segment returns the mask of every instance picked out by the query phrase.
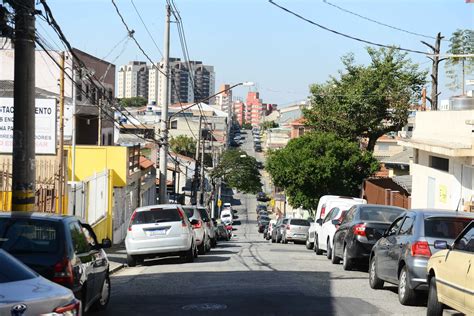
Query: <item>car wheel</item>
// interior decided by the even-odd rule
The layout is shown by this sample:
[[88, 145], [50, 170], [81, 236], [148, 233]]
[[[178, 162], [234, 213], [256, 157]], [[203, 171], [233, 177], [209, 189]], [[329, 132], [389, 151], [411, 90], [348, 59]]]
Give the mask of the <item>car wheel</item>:
[[336, 246], [334, 245], [333, 244], [331, 259], [331, 263], [334, 264], [339, 264], [340, 262], [340, 258], [336, 256], [335, 250]]
[[378, 279], [376, 268], [376, 259], [374, 255], [371, 259], [369, 269], [369, 284], [372, 289], [382, 289], [384, 284], [384, 281], [379, 278]]
[[314, 250], [317, 256], [318, 255], [322, 255], [323, 252], [322, 251], [319, 247], [318, 236], [316, 235], [315, 234]]
[[198, 247], [199, 256], [200, 255], [204, 255], [206, 252], [206, 240], [204, 240]]
[[275, 237], [274, 239], [272, 235], [271, 242], [274, 243], [276, 242]]
[[409, 277], [408, 270], [406, 266], [404, 266], [401, 271], [399, 276], [398, 293], [399, 300], [402, 305], [411, 305], [415, 302], [416, 298], [416, 294], [417, 294], [415, 290], [410, 288], [409, 283]]
[[198, 248], [195, 244], [194, 247], [194, 251], [193, 249], [194, 253], [194, 258], [198, 258], [199, 252]]
[[93, 308], [95, 310], [101, 311], [105, 310], [109, 302], [110, 298], [110, 294], [111, 290], [110, 281], [109, 275], [107, 274], [104, 280], [101, 291], [101, 295], [98, 300], [94, 303]]
[[351, 260], [348, 256], [348, 253], [347, 246], [344, 246], [343, 255], [343, 269], [347, 271], [352, 269], [353, 266], [352, 259]]
[[332, 251], [331, 247], [332, 248], [330, 244], [330, 240], [328, 238], [327, 243], [327, 248], [326, 255], [327, 259], [329, 259], [330, 260], [332, 256]]
[[217, 245], [217, 238], [215, 237], [211, 239], [211, 248], [215, 248]]
[[427, 316], [441, 316], [443, 313], [444, 305], [438, 301], [436, 282], [436, 279], [434, 275], [429, 281], [429, 289], [427, 305]]
[[309, 251], [310, 250], [314, 248], [314, 243], [310, 242], [309, 239], [309, 235], [306, 240], [306, 247]]
[[196, 248], [194, 244], [191, 244], [191, 246], [189, 250], [185, 252], [182, 258], [185, 261], [183, 262], [191, 263], [193, 262], [195, 257], [196, 257], [196, 252], [197, 254]]
[[209, 252], [210, 252], [211, 248], [211, 240], [208, 236], [208, 238], [206, 238], [206, 253]]
[[137, 261], [135, 257], [131, 255], [128, 255], [127, 253], [127, 265], [130, 267], [135, 267], [137, 263]]

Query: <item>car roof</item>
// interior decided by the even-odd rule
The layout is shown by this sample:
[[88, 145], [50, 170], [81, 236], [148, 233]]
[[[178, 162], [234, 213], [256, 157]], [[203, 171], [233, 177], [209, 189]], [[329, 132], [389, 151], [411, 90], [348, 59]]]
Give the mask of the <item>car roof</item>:
[[375, 208], [384, 208], [393, 209], [402, 210], [406, 211], [406, 209], [400, 207], [387, 205], [375, 204], [356, 204], [355, 207], [366, 209]]
[[136, 212], [147, 211], [153, 209], [161, 208], [174, 209], [178, 209], [179, 207], [183, 207], [182, 205], [178, 204], [156, 204], [158, 205], [154, 205], [144, 206], [140, 207], [135, 210]]
[[0, 218], [26, 218], [39, 219], [46, 220], [61, 221], [71, 219], [81, 219], [77, 217], [70, 215], [65, 215], [53, 213], [43, 212], [22, 212], [16, 211], [14, 212], [0, 212]]
[[474, 220], [474, 213], [463, 212], [459, 212], [442, 209], [409, 209], [408, 212], [414, 212], [418, 214], [420, 213], [426, 216], [441, 216], [458, 217], [462, 217], [473, 218]]

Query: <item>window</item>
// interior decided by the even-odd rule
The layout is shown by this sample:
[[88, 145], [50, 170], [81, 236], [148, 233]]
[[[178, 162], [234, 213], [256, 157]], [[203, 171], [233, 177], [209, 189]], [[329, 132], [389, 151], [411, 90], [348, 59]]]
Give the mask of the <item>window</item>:
[[390, 227], [388, 231], [387, 236], [391, 236], [396, 234], [402, 223], [403, 217], [399, 218], [390, 226]]
[[31, 270], [22, 265], [19, 265], [14, 258], [9, 255], [5, 252], [1, 251], [0, 254], [0, 262], [2, 263], [2, 267], [0, 270], [0, 284], [5, 283], [14, 282], [36, 278], [37, 274]]
[[291, 219], [290, 223], [291, 225], [304, 226], [310, 226], [310, 224], [307, 220], [301, 219]]
[[74, 222], [69, 224], [69, 226], [71, 237], [73, 244], [74, 250], [76, 254], [81, 254], [89, 252], [90, 248], [89, 244], [86, 237], [83, 232], [82, 227], [76, 222]]
[[426, 237], [439, 238], [455, 239], [472, 220], [469, 218], [464, 218], [442, 217], [429, 217], [425, 219], [425, 225], [424, 225]]
[[460, 239], [456, 241], [455, 246], [454, 244], [454, 249], [471, 252], [474, 253], [474, 225], [471, 225], [470, 227]]
[[413, 217], [406, 217], [403, 223], [399, 232], [399, 235], [412, 235], [413, 233], [413, 229], [414, 221], [415, 221]]
[[351, 222], [353, 220], [354, 214], [355, 213], [357, 209], [354, 207], [355, 208], [351, 208], [348, 212], [343, 221], [342, 224]]
[[448, 172], [449, 170], [449, 159], [433, 156], [429, 156], [429, 166], [432, 168], [439, 170]]
[[0, 249], [3, 249], [11, 254], [20, 254], [24, 255], [31, 254], [55, 254], [59, 249], [59, 242], [60, 238], [58, 232], [58, 228], [56, 223], [31, 219], [32, 220], [15, 220], [4, 218], [6, 219], [0, 219]]
[[336, 209], [333, 208], [326, 216], [323, 221], [323, 223], [325, 223], [332, 219], [333, 215], [334, 214]]
[[170, 129], [177, 129], [178, 124], [177, 120], [173, 120], [175, 121], [172, 121], [170, 125]]
[[152, 209], [144, 211], [137, 212], [135, 218], [134, 216], [133, 225], [142, 224], [147, 224], [163, 222], [177, 222], [182, 221], [177, 210], [173, 208], [167, 209], [159, 209]]

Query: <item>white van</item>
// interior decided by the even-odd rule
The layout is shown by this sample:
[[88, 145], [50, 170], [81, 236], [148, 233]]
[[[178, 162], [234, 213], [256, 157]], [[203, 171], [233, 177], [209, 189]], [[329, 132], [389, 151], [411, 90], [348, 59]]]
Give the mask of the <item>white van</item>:
[[325, 195], [320, 198], [317, 208], [314, 220], [309, 229], [306, 244], [307, 249], [314, 249], [315, 238], [318, 234], [320, 230], [321, 225], [317, 223], [319, 218], [323, 220], [328, 212], [333, 208], [337, 206], [342, 208], [347, 209], [354, 205], [359, 204], [366, 204], [367, 202], [365, 199], [352, 197], [343, 196], [335, 195]]
[[226, 208], [221, 211], [220, 218], [222, 223], [228, 225], [232, 225], [233, 223], [233, 218], [232, 209], [230, 208]]

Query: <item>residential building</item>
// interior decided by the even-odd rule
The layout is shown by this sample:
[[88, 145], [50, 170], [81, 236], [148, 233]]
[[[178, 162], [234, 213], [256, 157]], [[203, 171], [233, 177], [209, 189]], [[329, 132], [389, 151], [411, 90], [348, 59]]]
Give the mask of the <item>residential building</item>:
[[245, 105], [242, 101], [238, 100], [233, 102], [233, 113], [235, 118], [240, 126], [241, 126], [246, 122], [245, 119], [245, 115], [246, 109]]
[[154, 105], [158, 104], [158, 102], [161, 97], [159, 94], [160, 92], [160, 88], [159, 84], [161, 75], [160, 72], [156, 67], [152, 66], [148, 66], [148, 104]]
[[404, 148], [398, 144], [399, 137], [392, 133], [393, 134], [384, 135], [378, 138], [375, 144], [373, 154], [375, 158], [379, 159], [387, 158], [399, 153], [403, 152]]
[[258, 126], [260, 125], [262, 121], [262, 117], [264, 116], [265, 109], [263, 104], [262, 101], [259, 96], [259, 92], [255, 92], [249, 91], [247, 95], [246, 102], [246, 116], [245, 118], [246, 122], [252, 124], [252, 126]]
[[[219, 94], [215, 97], [215, 103], [218, 108], [222, 111], [227, 112], [229, 108], [229, 107], [232, 103], [233, 98], [232, 97], [232, 90], [230, 90], [230, 85], [228, 84], [224, 84], [220, 86], [219, 91], [226, 91]], [[205, 102], [208, 103], [212, 103], [210, 102]]]
[[302, 117], [293, 121], [289, 124], [291, 129], [290, 136], [291, 139], [297, 138], [303, 136], [305, 132], [309, 131], [309, 128], [305, 126], [305, 119]]
[[264, 146], [266, 150], [271, 149], [279, 149], [285, 147], [290, 139], [291, 132], [291, 128], [280, 127], [278, 128], [273, 128], [268, 130], [265, 134], [265, 140], [264, 142], [265, 146]]
[[399, 141], [401, 145], [413, 148], [413, 162], [410, 166], [410, 173], [413, 179], [412, 208], [437, 208], [454, 210], [463, 208], [466, 204], [472, 203], [474, 195], [473, 186], [474, 163], [473, 165], [474, 151], [473, 147], [474, 137], [472, 133], [474, 122], [474, 107], [467, 110], [455, 110], [416, 112], [415, 127], [412, 138]]
[[125, 65], [121, 66], [118, 71], [118, 85], [117, 96], [119, 99], [123, 98], [142, 97], [147, 99], [149, 97], [148, 93], [149, 87], [149, 68], [145, 62], [141, 61], [132, 61]]
[[207, 99], [215, 93], [215, 74], [213, 66], [205, 65], [200, 61], [190, 61], [192, 69], [194, 73], [194, 98], [192, 102], [196, 102], [201, 101], [210, 104], [215, 104], [215, 98]]

